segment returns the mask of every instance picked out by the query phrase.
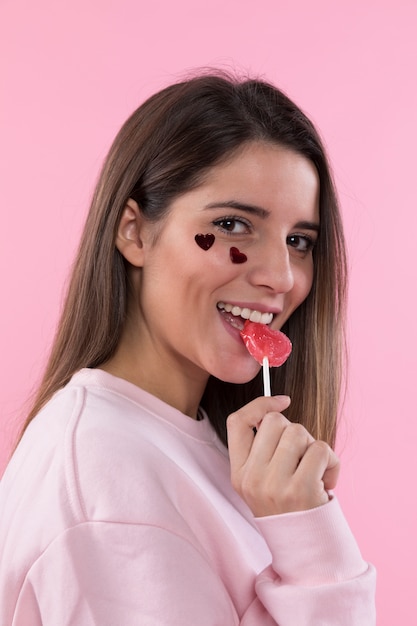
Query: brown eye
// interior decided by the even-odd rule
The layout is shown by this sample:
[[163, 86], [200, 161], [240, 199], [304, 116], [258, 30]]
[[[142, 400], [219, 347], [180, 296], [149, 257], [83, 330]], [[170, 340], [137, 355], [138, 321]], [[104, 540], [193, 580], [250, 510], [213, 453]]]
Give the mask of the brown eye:
[[223, 220], [217, 223], [217, 225], [218, 225], [225, 230], [229, 231], [229, 232], [233, 231], [235, 224], [235, 220]]
[[241, 218], [222, 218], [213, 222], [213, 224], [223, 231], [229, 234], [234, 234], [239, 235], [244, 234], [249, 232], [250, 228], [249, 224]]
[[300, 252], [305, 253], [312, 249], [315, 243], [312, 238], [306, 235], [299, 235], [295, 234], [297, 235], [292, 235], [287, 238], [287, 244], [295, 249]]

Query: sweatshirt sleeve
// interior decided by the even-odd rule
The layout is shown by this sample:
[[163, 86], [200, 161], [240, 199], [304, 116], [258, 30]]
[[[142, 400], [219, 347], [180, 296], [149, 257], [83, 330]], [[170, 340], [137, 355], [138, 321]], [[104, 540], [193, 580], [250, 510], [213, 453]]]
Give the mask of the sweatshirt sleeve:
[[85, 522], [67, 530], [56, 538], [30, 568], [20, 592], [14, 616], [13, 626], [113, 626], [117, 624], [128, 626], [272, 626], [374, 626], [373, 594], [374, 590], [374, 571], [362, 560], [336, 500], [313, 511], [257, 519], [258, 524], [272, 551], [273, 561], [271, 567], [260, 573], [254, 582], [256, 594], [244, 613], [239, 615], [229, 592], [216, 569], [208, 560], [203, 550], [184, 537], [157, 526], [110, 522]]
[[364, 561], [336, 498], [332, 497], [329, 503], [311, 510], [257, 519], [257, 524], [272, 553], [272, 564], [256, 578], [256, 593], [265, 608], [279, 626], [372, 626], [376, 623], [375, 610], [375, 569]]
[[25, 579], [14, 614], [13, 626], [197, 626], [237, 626], [240, 622], [230, 597], [220, 578], [197, 548], [184, 538], [155, 526], [105, 522], [86, 522], [68, 530], [57, 538], [34, 564]]

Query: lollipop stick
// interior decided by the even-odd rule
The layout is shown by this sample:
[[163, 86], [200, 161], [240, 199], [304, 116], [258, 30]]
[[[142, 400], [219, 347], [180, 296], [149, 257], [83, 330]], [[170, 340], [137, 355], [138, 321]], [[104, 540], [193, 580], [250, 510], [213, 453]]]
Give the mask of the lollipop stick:
[[264, 396], [271, 396], [270, 374], [269, 365], [269, 360], [267, 356], [263, 356], [263, 378], [264, 392]]

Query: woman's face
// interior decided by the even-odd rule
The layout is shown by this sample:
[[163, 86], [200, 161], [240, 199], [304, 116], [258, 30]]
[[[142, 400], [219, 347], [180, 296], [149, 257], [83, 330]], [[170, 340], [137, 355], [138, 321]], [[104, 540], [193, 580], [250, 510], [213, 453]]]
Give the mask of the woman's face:
[[[164, 368], [173, 366], [183, 370], [186, 377], [206, 377], [210, 374], [225, 381], [241, 383], [251, 380], [261, 367], [247, 352], [239, 332], [249, 314], [256, 321], [268, 322], [273, 329], [279, 329], [309, 293], [313, 278], [312, 248], [316, 239], [319, 222], [319, 183], [317, 173], [312, 163], [295, 152], [280, 146], [257, 142], [247, 145], [226, 162], [212, 168], [199, 187], [178, 197], [172, 204], [166, 219], [157, 226], [159, 234], [155, 243], [145, 248], [138, 293], [139, 317], [137, 324], [137, 345], [145, 352], [140, 356], [157, 367], [163, 377]], [[206, 250], [196, 244], [196, 234], [214, 235], [214, 243]], [[243, 262], [233, 262], [230, 252], [232, 246], [248, 258]]]

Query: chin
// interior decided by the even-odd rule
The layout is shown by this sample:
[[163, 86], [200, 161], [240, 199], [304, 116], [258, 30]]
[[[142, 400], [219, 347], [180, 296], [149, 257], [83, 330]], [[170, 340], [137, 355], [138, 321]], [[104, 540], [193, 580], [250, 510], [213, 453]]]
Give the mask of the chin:
[[248, 368], [242, 368], [239, 370], [230, 371], [226, 372], [213, 372], [212, 375], [222, 381], [227, 383], [238, 384], [243, 384], [248, 383], [256, 377], [260, 370], [260, 367], [257, 363], [256, 366]]

